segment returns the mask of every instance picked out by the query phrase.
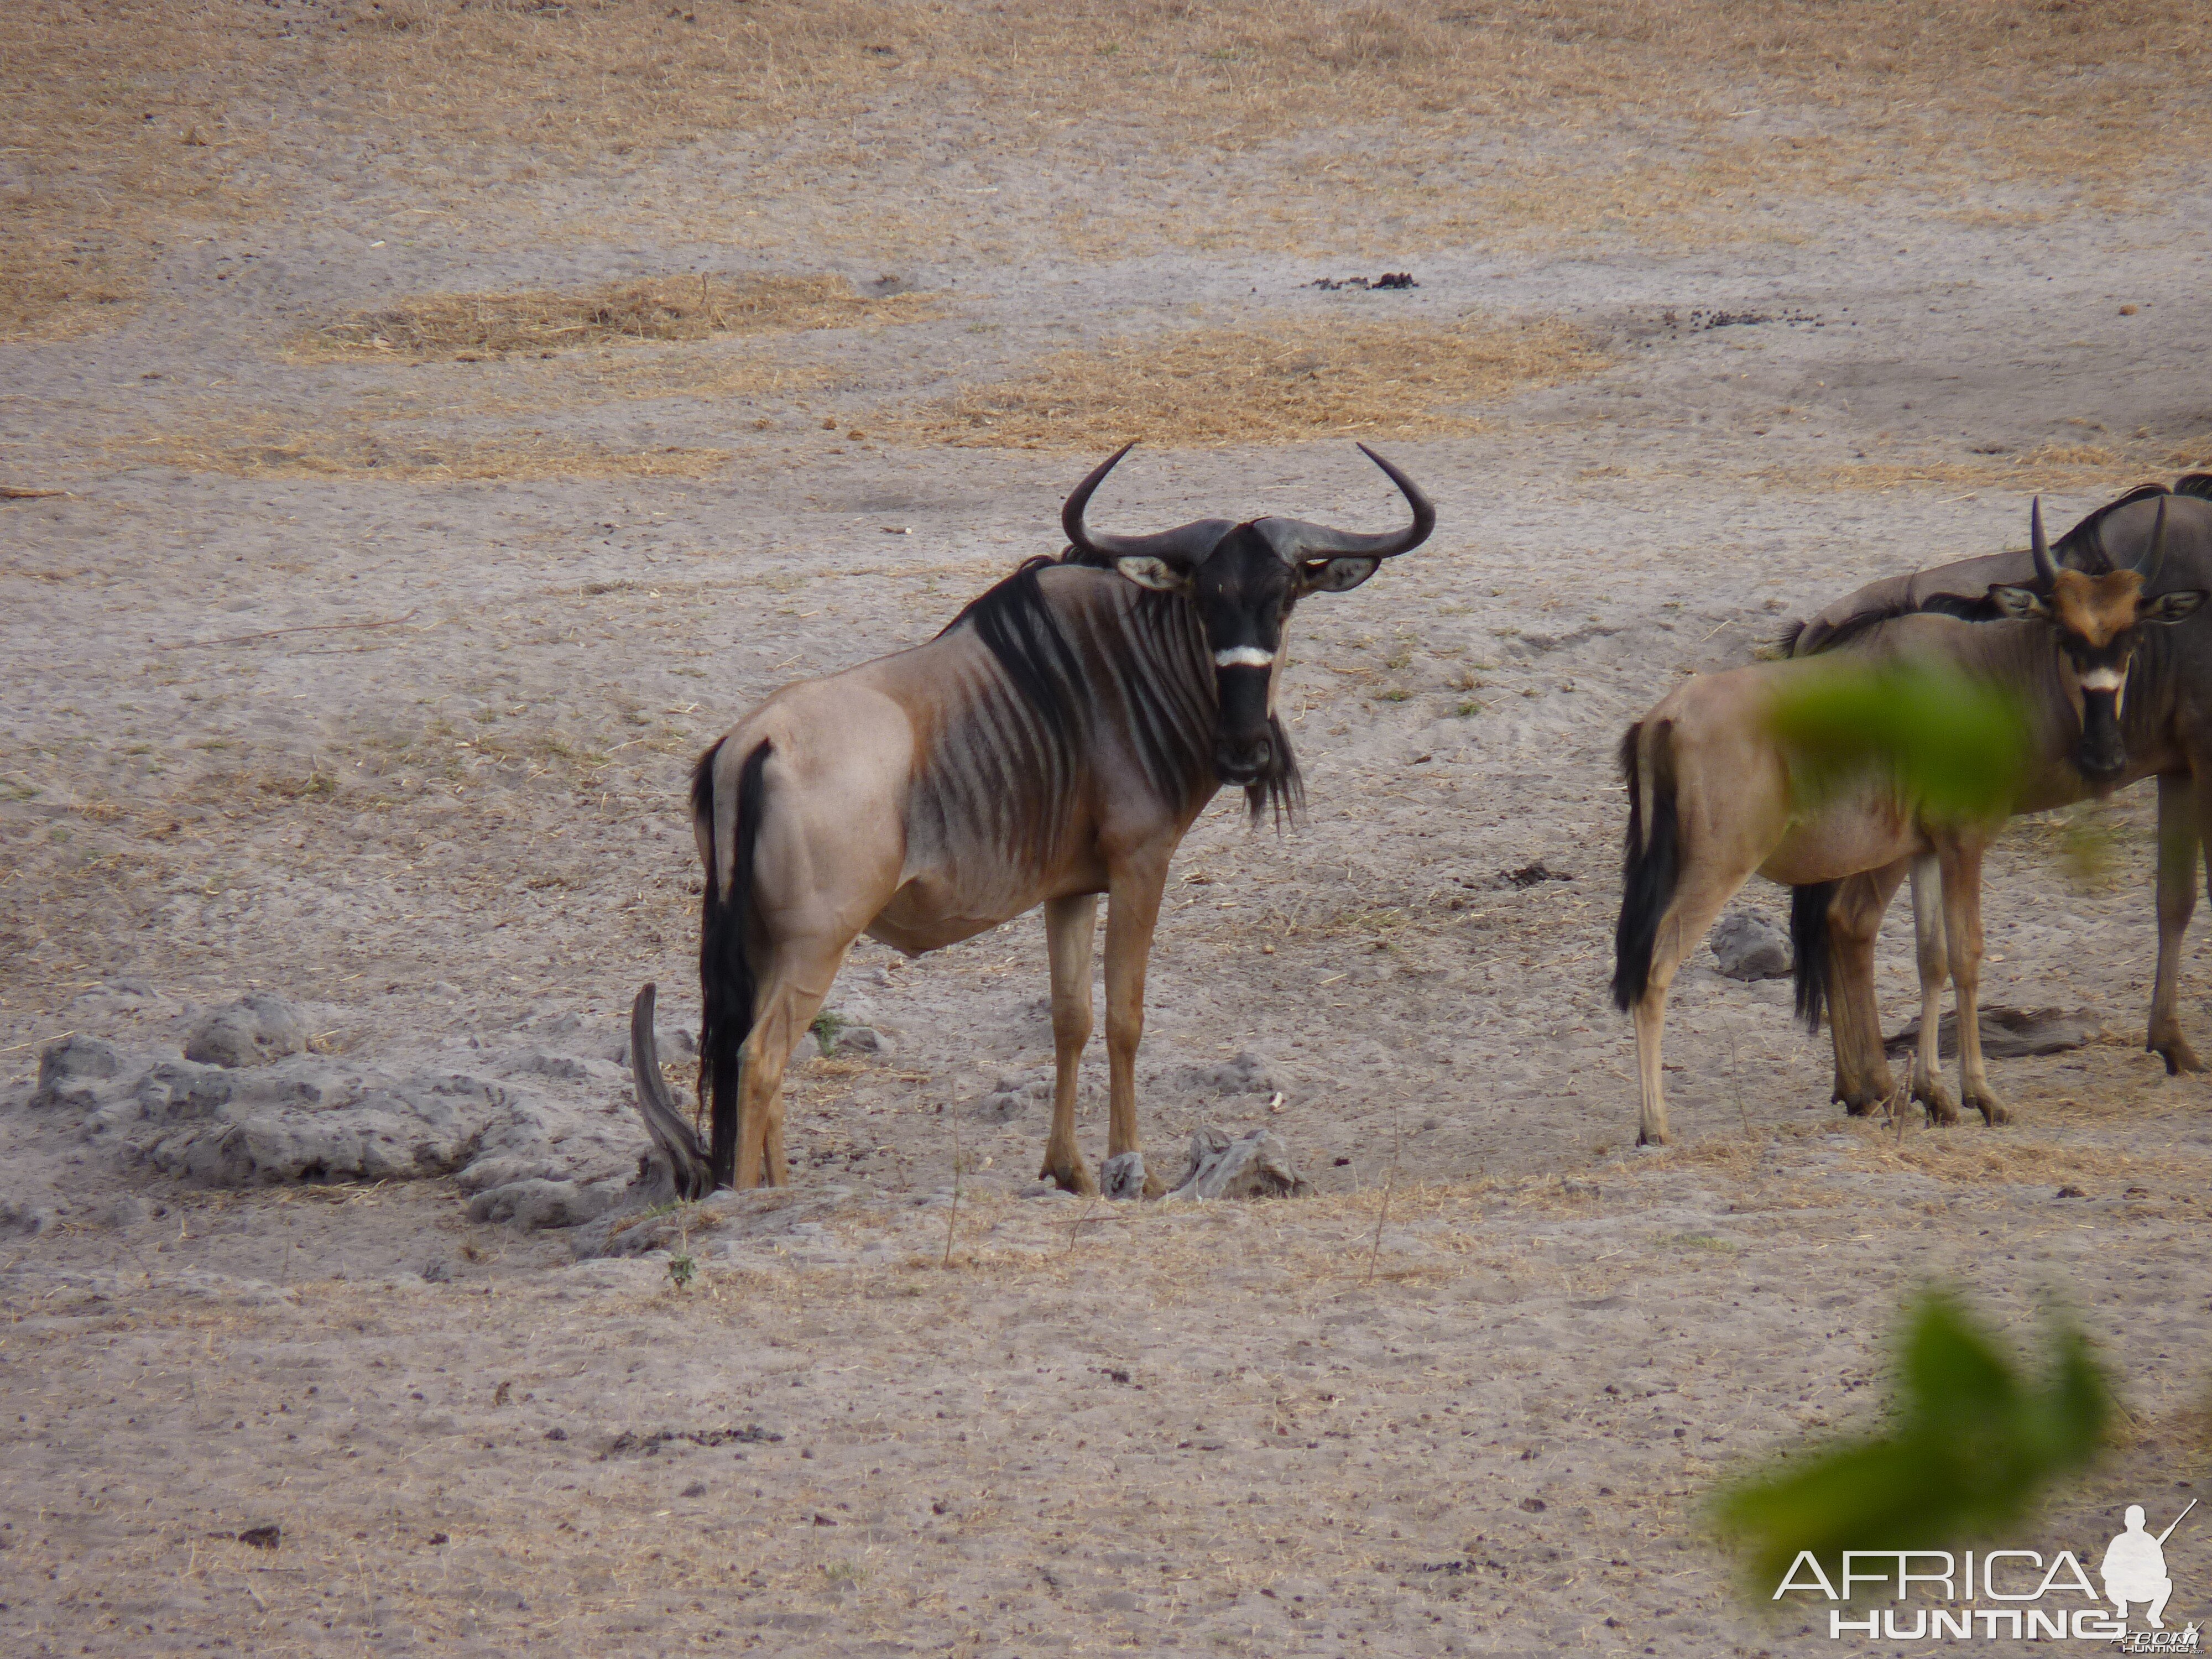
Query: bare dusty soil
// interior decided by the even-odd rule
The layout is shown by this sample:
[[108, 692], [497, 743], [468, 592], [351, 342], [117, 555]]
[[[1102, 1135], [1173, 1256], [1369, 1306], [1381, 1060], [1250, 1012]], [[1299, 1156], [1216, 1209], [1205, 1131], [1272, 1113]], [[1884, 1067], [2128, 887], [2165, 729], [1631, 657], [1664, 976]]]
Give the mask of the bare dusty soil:
[[[1674, 1148], [1635, 1152], [1632, 1039], [1605, 996], [1623, 808], [1610, 757], [1620, 732], [1686, 672], [1723, 665], [1863, 580], [2017, 541], [2035, 489], [2060, 524], [2139, 478], [2212, 465], [2206, 121], [2193, 6], [1018, 8], [285, 4], [7, 9], [0, 423], [0, 1646], [13, 1654], [663, 1652], [1793, 1655], [1834, 1650], [1824, 1623], [1747, 1597], [1703, 1516], [1714, 1483], [1777, 1446], [1874, 1419], [1899, 1298], [1942, 1279], [2023, 1334], [2052, 1302], [2075, 1310], [2121, 1382], [2129, 1413], [2112, 1456], [2033, 1524], [2030, 1547], [2100, 1550], [2130, 1501], [2169, 1515], [2205, 1485], [2212, 1097], [2139, 1050], [2154, 946], [2147, 792], [2013, 829], [1992, 861], [1987, 1000], [2094, 1010], [2106, 1041], [1996, 1069], [2020, 1121], [2003, 1131], [1846, 1122], [1780, 982], [1685, 970], [1668, 1039]], [[665, 1034], [693, 1020], [696, 870], [681, 791], [690, 757], [775, 685], [926, 638], [1024, 556], [1056, 550], [1059, 500], [1105, 448], [1145, 435], [1097, 510], [1115, 527], [1276, 511], [1374, 527], [1401, 510], [1352, 441], [1377, 441], [1435, 495], [1437, 536], [1357, 592], [1300, 609], [1285, 697], [1311, 805], [1279, 834], [1219, 801], [1186, 842], [1153, 960], [1142, 1103], [1150, 1158], [1171, 1176], [1196, 1126], [1277, 1129], [1319, 1190], [1273, 1206], [1097, 1206], [1036, 1191], [1051, 1044], [1036, 919], [913, 963], [864, 943], [832, 1001], [886, 1042], [794, 1068], [792, 1188], [654, 1218], [610, 1258], [484, 1200], [536, 1181], [586, 1209], [620, 1192], [643, 1145], [617, 1060], [629, 996], [657, 980]], [[234, 1116], [301, 1135], [398, 1100], [447, 1125], [422, 1167], [270, 1153]], [[207, 1012], [275, 992], [309, 1018], [306, 1052], [220, 1075], [179, 1057]], [[117, 1075], [40, 1096], [40, 1055], [73, 1035], [112, 1044]], [[2212, 1543], [2189, 1524], [2167, 1546], [2180, 1618], [2212, 1612]], [[1881, 976], [1898, 1023], [1910, 1012], [1909, 927], [1893, 917]], [[2205, 1042], [2207, 963], [2191, 953], [2184, 1021]], [[1103, 1063], [1085, 1088], [1085, 1150], [1103, 1152]], [[1407, 270], [1413, 289], [1312, 286]]]

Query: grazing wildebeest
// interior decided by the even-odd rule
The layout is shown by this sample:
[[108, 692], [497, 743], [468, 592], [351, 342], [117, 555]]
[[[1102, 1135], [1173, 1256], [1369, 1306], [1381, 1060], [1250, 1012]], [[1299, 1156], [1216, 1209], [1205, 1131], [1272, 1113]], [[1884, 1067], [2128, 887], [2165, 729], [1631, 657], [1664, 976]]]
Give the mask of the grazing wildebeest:
[[[2097, 575], [2057, 568], [2041, 533], [2039, 508], [2034, 518], [2033, 583], [1996, 585], [1990, 597], [2011, 621], [1981, 624], [1925, 612], [1881, 621], [1837, 650], [1860, 665], [1932, 667], [2000, 692], [2021, 710], [2028, 730], [2025, 768], [1995, 813], [1931, 813], [1895, 772], [1877, 766], [1814, 792], [1805, 782], [1812, 772], [1777, 728], [1780, 702], [1828, 671], [1824, 659], [1771, 662], [1686, 680], [1625, 735], [1620, 758], [1631, 799], [1613, 997], [1636, 1019], [1641, 1096], [1640, 1143], [1666, 1139], [1661, 1050], [1666, 994], [1677, 967], [1741, 884], [1754, 872], [1802, 890], [1792, 913], [1801, 963], [1800, 1007], [1810, 1016], [1819, 1009], [1826, 884], [1933, 854], [1942, 877], [1944, 933], [1957, 1009], [1961, 1094], [1994, 1124], [2006, 1115], [1986, 1080], [1978, 1030], [1981, 855], [2010, 811], [2034, 811], [2078, 796], [2078, 763], [2095, 770], [2125, 764], [2118, 725], [2118, 702], [2146, 623], [2176, 623], [2202, 605], [2205, 591], [2147, 595], [2160, 573], [2163, 514], [2141, 563]], [[1924, 1027], [1922, 1052], [1933, 1064], [1935, 1022]]]
[[[2180, 629], [2151, 630], [2136, 639], [2130, 667], [2109, 696], [2084, 695], [2073, 794], [2050, 805], [2106, 793], [2149, 775], [2159, 778], [2157, 896], [2160, 946], [2145, 1048], [2165, 1059], [2169, 1073], [2203, 1069], [2179, 1024], [2178, 990], [2180, 948], [2196, 902], [2203, 824], [2212, 814], [2199, 792], [2212, 787], [2212, 629], [2203, 623]], [[1924, 856], [1796, 895], [1793, 908], [1809, 938], [1826, 937], [1826, 954], [1800, 950], [1800, 1006], [1808, 1006], [1807, 971], [1826, 981], [1835, 1055], [1834, 1097], [1856, 1115], [1872, 1109], [1893, 1093], [1874, 991], [1874, 946], [1882, 917], [1911, 865], [1923, 1033], [1931, 1030], [1948, 964], [1939, 920], [1940, 878]], [[2161, 484], [2142, 485], [2085, 517], [2048, 550], [2055, 567], [2097, 574], [2142, 563], [2154, 534], [2163, 534], [2163, 581], [2179, 588], [2212, 586], [2212, 473], [2182, 477], [2169, 494]], [[2033, 546], [2017, 552], [1985, 556], [1869, 584], [1820, 611], [1792, 640], [1793, 655], [1830, 650], [1887, 617], [1923, 611], [1984, 621], [2008, 614], [1996, 591], [2039, 580]], [[1932, 1066], [1933, 1041], [1924, 1036], [1909, 1087], [1937, 1122], [1957, 1115]], [[1820, 999], [1813, 993], [1808, 1012], [1817, 1019]]]
[[1042, 1173], [1073, 1192], [1096, 1190], [1075, 1142], [1078, 1060], [1091, 1031], [1091, 962], [1098, 894], [1109, 898], [1104, 951], [1109, 1079], [1109, 1192], [1158, 1191], [1140, 1164], [1134, 1083], [1147, 958], [1170, 860], [1192, 822], [1224, 783], [1243, 788], [1252, 816], [1297, 805], [1299, 773], [1273, 702], [1291, 609], [1307, 593], [1346, 592], [1430, 536], [1434, 507], [1406, 474], [1363, 444], [1413, 510], [1405, 531], [1364, 535], [1275, 516], [1240, 523], [1211, 518], [1146, 536], [1096, 534], [1085, 521], [1091, 497], [1129, 446], [1099, 465], [1065, 501], [1062, 558], [1035, 557], [973, 601], [930, 643], [780, 690], [702, 756], [691, 786], [695, 833], [702, 864], [701, 1097], [710, 1107], [711, 1146], [703, 1146], [669, 1101], [652, 1050], [649, 994], [634, 1012], [633, 1056], [641, 1109], [684, 1194], [785, 1181], [781, 1081], [849, 948], [862, 932], [912, 955], [949, 945], [1043, 905], [1048, 948], [1056, 1068], [1053, 1121]]

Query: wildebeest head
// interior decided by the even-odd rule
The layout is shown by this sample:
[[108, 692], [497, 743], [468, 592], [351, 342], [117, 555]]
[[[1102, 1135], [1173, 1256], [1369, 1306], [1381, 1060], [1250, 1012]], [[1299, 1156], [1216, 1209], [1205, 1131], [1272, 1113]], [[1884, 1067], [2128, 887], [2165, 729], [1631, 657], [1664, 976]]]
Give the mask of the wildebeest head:
[[2126, 749], [2119, 721], [2130, 670], [2146, 625], [2174, 623], [2194, 613], [2208, 598], [2206, 589], [2191, 589], [2152, 595], [2145, 592], [2159, 577], [2165, 550], [2166, 504], [2161, 498], [2148, 544], [2135, 562], [2095, 575], [2056, 565], [2045, 533], [2038, 500], [2032, 507], [2032, 547], [2038, 579], [2033, 586], [1998, 585], [1989, 589], [1990, 599], [2007, 617], [2045, 621], [2055, 631], [2063, 681], [2081, 724], [2075, 764], [2094, 783], [2118, 777], [2127, 767]]
[[1413, 523], [1402, 532], [1367, 535], [1276, 516], [1240, 523], [1207, 519], [1151, 535], [1113, 536], [1088, 531], [1084, 512], [1095, 489], [1132, 446], [1124, 446], [1083, 480], [1064, 505], [1062, 522], [1075, 557], [1108, 567], [1145, 588], [1187, 597], [1194, 605], [1214, 665], [1218, 712], [1213, 756], [1216, 775], [1223, 783], [1249, 788], [1279, 773], [1287, 762], [1273, 716], [1276, 673], [1281, 661], [1286, 620], [1297, 600], [1311, 592], [1343, 592], [1363, 583], [1384, 559], [1412, 550], [1429, 537], [1436, 520], [1433, 505], [1401, 470], [1363, 444], [1358, 447], [1396, 484], [1413, 510]]

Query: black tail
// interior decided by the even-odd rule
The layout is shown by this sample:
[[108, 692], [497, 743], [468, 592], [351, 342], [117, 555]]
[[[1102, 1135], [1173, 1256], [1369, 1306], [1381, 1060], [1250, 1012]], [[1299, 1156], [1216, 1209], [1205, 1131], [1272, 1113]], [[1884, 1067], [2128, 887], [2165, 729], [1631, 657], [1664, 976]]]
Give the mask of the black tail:
[[714, 1189], [735, 1185], [741, 1051], [754, 1021], [756, 988], [746, 943], [755, 853], [764, 795], [763, 767], [772, 748], [765, 738], [746, 757], [738, 778], [735, 841], [726, 902], [721, 897], [715, 860], [714, 769], [720, 744], [704, 753], [694, 771], [691, 796], [695, 817], [708, 825], [700, 963], [702, 1004], [700, 1095], [711, 1111], [711, 1184]]
[[1626, 1012], [1646, 992], [1660, 923], [1674, 896], [1680, 874], [1680, 845], [1671, 750], [1671, 722], [1662, 722], [1654, 731], [1650, 823], [1644, 821], [1638, 752], [1642, 725], [1631, 726], [1620, 744], [1620, 760], [1630, 799], [1621, 908], [1616, 930], [1616, 969], [1611, 986], [1618, 1008]]
[[1804, 1021], [1808, 1030], [1817, 1035], [1828, 997], [1830, 970], [1829, 947], [1829, 912], [1840, 883], [1831, 881], [1793, 887], [1790, 931], [1794, 956], [1795, 1012]]

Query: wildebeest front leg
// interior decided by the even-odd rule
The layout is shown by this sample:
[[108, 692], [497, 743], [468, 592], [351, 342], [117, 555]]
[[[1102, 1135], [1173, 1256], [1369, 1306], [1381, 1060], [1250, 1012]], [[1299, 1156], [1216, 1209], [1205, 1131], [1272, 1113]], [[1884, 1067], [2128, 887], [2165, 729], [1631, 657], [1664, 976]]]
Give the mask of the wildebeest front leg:
[[[1104, 953], [1106, 997], [1106, 1030], [1109, 1070], [1109, 1158], [1140, 1151], [1133, 1070], [1144, 1024], [1144, 998], [1148, 958], [1164, 884], [1165, 864], [1112, 872]], [[1144, 1195], [1157, 1198], [1165, 1188], [1157, 1176], [1146, 1172]]]
[[1951, 973], [1946, 946], [1947, 923], [1939, 863], [1933, 854], [1923, 854], [1913, 859], [1911, 877], [1917, 969], [1921, 997], [1920, 1030], [1911, 1073], [1911, 1097], [1926, 1108], [1931, 1124], [1949, 1125], [1958, 1122], [1960, 1110], [1942, 1079], [1940, 1059], [1940, 1024], [1942, 993]]
[[1939, 863], [1943, 889], [1943, 908], [1949, 970], [1954, 985], [1962, 1103], [1979, 1109], [1990, 1126], [2009, 1121], [2010, 1114], [1994, 1092], [1986, 1076], [1978, 1028], [1978, 970], [1984, 954], [1979, 901], [1983, 847], [1978, 840], [1949, 842], [1940, 850]]
[[2159, 778], [2158, 859], [2156, 890], [2159, 941], [2156, 976], [2145, 1048], [2163, 1056], [2169, 1074], [2204, 1070], [2181, 1030], [2178, 1014], [2178, 981], [2181, 950], [2197, 896], [2197, 866], [2201, 842], [2199, 787], [2196, 776], [2185, 774], [2161, 774]]
[[1833, 1096], [1854, 1116], [1869, 1112], [1889, 1097], [1894, 1086], [1882, 1040], [1875, 984], [1875, 948], [1883, 915], [1908, 867], [1908, 860], [1899, 860], [1891, 866], [1853, 876], [1840, 884], [1829, 908], [1830, 963], [1829, 1009], [1835, 1066]]
[[1096, 1192], [1095, 1182], [1083, 1163], [1076, 1137], [1075, 1114], [1079, 1061], [1092, 1030], [1092, 961], [1096, 932], [1097, 895], [1079, 895], [1048, 901], [1044, 908], [1051, 975], [1051, 1008], [1055, 1050], [1055, 1085], [1051, 1127], [1040, 1176], [1054, 1181], [1062, 1190], [1088, 1195]]

